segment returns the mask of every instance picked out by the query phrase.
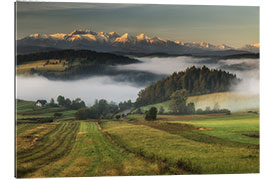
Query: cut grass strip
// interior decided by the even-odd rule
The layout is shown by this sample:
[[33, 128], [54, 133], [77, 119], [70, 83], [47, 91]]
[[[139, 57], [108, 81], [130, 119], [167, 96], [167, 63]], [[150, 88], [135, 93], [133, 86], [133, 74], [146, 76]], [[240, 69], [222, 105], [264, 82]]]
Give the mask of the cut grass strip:
[[228, 147], [221, 144], [209, 144], [191, 140], [186, 138], [142, 125], [135, 125], [124, 122], [106, 122], [103, 127], [118, 143], [132, 151], [140, 152], [147, 157], [155, 156], [161, 159], [167, 159], [168, 162], [179, 165], [180, 167], [184, 167], [190, 171], [206, 174], [250, 173], [259, 173], [259, 150], [241, 147]]
[[68, 155], [64, 156], [58, 160], [51, 163], [47, 165], [41, 167], [34, 172], [27, 175], [27, 177], [78, 177], [101, 176], [126, 175], [151, 175], [160, 173], [157, 164], [148, 162], [142, 159], [136, 157], [135, 155], [123, 152], [116, 146], [110, 142], [104, 134], [99, 131], [95, 123], [96, 122], [81, 122], [80, 129], [76, 136], [76, 140], [73, 147], [71, 151]]
[[77, 122], [72, 122], [68, 124], [68, 126], [63, 129], [67, 130], [58, 137], [54, 137], [52, 141], [56, 142], [51, 145], [47, 144], [43, 150], [42, 152], [38, 151], [36, 154], [35, 152], [30, 156], [20, 159], [20, 157], [18, 157], [17, 162], [17, 176], [19, 177], [23, 177], [30, 173], [32, 173], [41, 167], [52, 162], [56, 161], [70, 152], [75, 141], [76, 135], [79, 129], [79, 123]]

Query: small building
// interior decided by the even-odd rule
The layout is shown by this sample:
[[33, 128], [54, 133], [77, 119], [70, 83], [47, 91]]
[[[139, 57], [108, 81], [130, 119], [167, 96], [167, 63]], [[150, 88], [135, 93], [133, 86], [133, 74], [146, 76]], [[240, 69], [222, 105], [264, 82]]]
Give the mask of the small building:
[[45, 100], [37, 100], [35, 104], [35, 106], [42, 107], [44, 107], [46, 105], [47, 101]]

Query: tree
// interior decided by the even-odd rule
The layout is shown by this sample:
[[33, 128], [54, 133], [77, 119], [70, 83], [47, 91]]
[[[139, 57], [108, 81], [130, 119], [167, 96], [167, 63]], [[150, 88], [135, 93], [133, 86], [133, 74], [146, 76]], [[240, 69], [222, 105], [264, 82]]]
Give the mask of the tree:
[[207, 113], [211, 112], [211, 110], [210, 106], [207, 106], [205, 109], [205, 113]]
[[48, 104], [49, 107], [57, 107], [57, 103], [56, 105], [55, 102], [53, 98], [51, 98], [50, 102]]
[[65, 104], [65, 100], [64, 96], [59, 95], [57, 98], [58, 105], [60, 106], [64, 106]]
[[85, 108], [81, 108], [83, 109], [79, 109], [75, 114], [75, 118], [78, 120], [86, 120], [88, 118], [89, 114], [89, 109]]
[[198, 110], [197, 108], [196, 114], [203, 114], [204, 113], [202, 109], [200, 107]]
[[169, 109], [174, 113], [181, 114], [186, 113], [186, 101], [188, 96], [188, 92], [184, 89], [180, 90], [178, 90], [174, 92], [171, 96], [171, 100], [169, 105]]
[[85, 104], [86, 103], [79, 98], [77, 98], [71, 102], [71, 108], [77, 110], [81, 108], [82, 108], [86, 107]]
[[188, 114], [194, 114], [195, 112], [195, 104], [192, 102], [191, 102], [187, 105], [187, 109], [186, 109]]
[[55, 104], [55, 102], [53, 98], [51, 98], [50, 103], [51, 104]]
[[68, 97], [66, 100], [65, 98], [64, 107], [70, 108], [71, 106], [71, 101]]
[[164, 114], [164, 110], [165, 111], [162, 105], [161, 107], [160, 105], [159, 114]]
[[214, 111], [218, 111], [220, 108], [219, 104], [217, 103], [216, 102], [213, 108]]
[[151, 107], [149, 111], [147, 111], [145, 116], [145, 120], [156, 120], [157, 112], [157, 108], [155, 107]]

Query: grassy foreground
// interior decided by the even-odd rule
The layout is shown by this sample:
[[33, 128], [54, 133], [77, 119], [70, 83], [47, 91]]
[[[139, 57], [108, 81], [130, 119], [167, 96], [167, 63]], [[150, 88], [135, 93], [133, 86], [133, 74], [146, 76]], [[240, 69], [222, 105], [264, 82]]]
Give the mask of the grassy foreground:
[[98, 123], [93, 121], [78, 121], [74, 120], [74, 111], [60, 108], [41, 108], [33, 107], [34, 102], [28, 101], [20, 101], [17, 105], [17, 120], [31, 118], [51, 117], [54, 112], [62, 112], [64, 116], [51, 123], [25, 123], [24, 121], [16, 125], [16, 163], [17, 177], [21, 178], [34, 177], [71, 177], [135, 175], [185, 174], [208, 174], [249, 173], [259, 173], [259, 115], [252, 113], [233, 113], [232, 115], [214, 114], [206, 115], [158, 115], [158, 121], [145, 121], [143, 115], [131, 115], [119, 121], [114, 121], [102, 120]]
[[[195, 174], [202, 174], [259, 173], [259, 124], [258, 115], [240, 114], [239, 115], [229, 116], [212, 115], [207, 118], [207, 115], [193, 116], [161, 116], [159, 122], [145, 122], [141, 116], [136, 116], [137, 120], [126, 122], [109, 122], [103, 123], [104, 129], [109, 132], [116, 141], [134, 152], [139, 152], [143, 154], [147, 157], [154, 157], [165, 160]], [[136, 118], [133, 115], [132, 119]]]
[[58, 123], [30, 124], [19, 124], [17, 127], [18, 136], [17, 137], [17, 177], [72, 177], [95, 176], [134, 175], [166, 174], [158, 162], [152, 161], [152, 162], [139, 157], [132, 153], [128, 153], [110, 142], [106, 135], [99, 131], [95, 122], [56, 122]]

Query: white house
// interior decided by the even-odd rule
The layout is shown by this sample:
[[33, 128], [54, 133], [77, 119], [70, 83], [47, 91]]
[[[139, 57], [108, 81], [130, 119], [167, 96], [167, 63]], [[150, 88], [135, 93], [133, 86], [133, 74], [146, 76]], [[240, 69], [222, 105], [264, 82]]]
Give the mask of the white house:
[[46, 106], [44, 105], [48, 102], [45, 100], [37, 100], [35, 104], [36, 106], [41, 107]]

